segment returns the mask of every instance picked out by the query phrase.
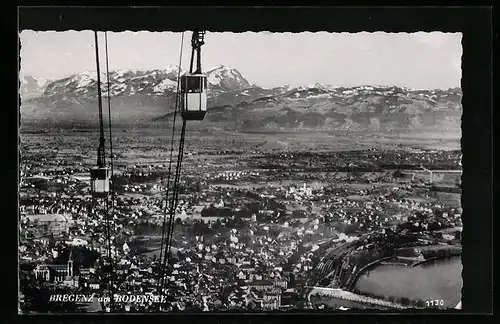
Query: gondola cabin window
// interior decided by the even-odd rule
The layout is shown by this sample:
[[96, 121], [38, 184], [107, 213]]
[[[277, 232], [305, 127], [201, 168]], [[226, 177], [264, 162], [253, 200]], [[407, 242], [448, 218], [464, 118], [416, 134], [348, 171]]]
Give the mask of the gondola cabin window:
[[103, 167], [105, 168], [95, 168], [91, 169], [91, 193], [94, 198], [106, 198], [109, 194], [109, 190], [110, 172], [109, 168]]
[[181, 113], [184, 120], [203, 120], [206, 113], [207, 105], [207, 77], [202, 74], [195, 74], [191, 75], [186, 75], [182, 76], [180, 81], [181, 85], [180, 93], [181, 97]]

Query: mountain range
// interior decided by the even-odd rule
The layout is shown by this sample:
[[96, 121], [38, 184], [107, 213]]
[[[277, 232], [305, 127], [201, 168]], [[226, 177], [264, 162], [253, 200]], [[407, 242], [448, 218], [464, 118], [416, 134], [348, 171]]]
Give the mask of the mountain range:
[[20, 89], [19, 89], [21, 97], [25, 100], [42, 96], [48, 84], [52, 82], [52, 80], [42, 77], [25, 76], [25, 77], [20, 78]]
[[[209, 85], [208, 96], [208, 111], [205, 119], [199, 126], [206, 125], [231, 130], [247, 131], [264, 129], [269, 130], [335, 130], [358, 131], [413, 131], [460, 132], [461, 106], [462, 93], [459, 88], [445, 89], [414, 90], [393, 86], [372, 86], [334, 87], [318, 83], [302, 87], [285, 86], [272, 88], [264, 88], [250, 82], [236, 69], [226, 66], [218, 66], [206, 71]], [[56, 80], [26, 76], [20, 77], [21, 122], [51, 123], [97, 123], [97, 72], [84, 72]], [[134, 70], [120, 70], [109, 72], [109, 94], [113, 121], [117, 123], [141, 125], [172, 121], [178, 73], [185, 74], [174, 65], [161, 69], [144, 71]], [[103, 98], [103, 107], [107, 113], [108, 86], [106, 74], [101, 74], [101, 83]]]

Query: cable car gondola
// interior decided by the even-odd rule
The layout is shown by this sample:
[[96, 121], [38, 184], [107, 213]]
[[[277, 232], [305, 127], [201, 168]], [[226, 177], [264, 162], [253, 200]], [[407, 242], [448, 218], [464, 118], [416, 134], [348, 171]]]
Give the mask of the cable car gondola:
[[180, 99], [181, 115], [184, 120], [203, 120], [207, 109], [207, 76], [203, 74], [190, 74], [186, 75], [183, 75], [180, 80]]
[[104, 198], [108, 197], [110, 190], [110, 169], [107, 167], [101, 167], [97, 166], [90, 170], [91, 184], [91, 189], [92, 197], [97, 198]]
[[[204, 43], [204, 36], [205, 32], [199, 31], [194, 33], [191, 41], [192, 45], [192, 53], [189, 73], [180, 77], [180, 107], [181, 115], [184, 121], [191, 120], [203, 120], [207, 110], [207, 76], [201, 72], [201, 47]], [[195, 51], [197, 55], [197, 66], [195, 71], [193, 72], [194, 55]]]
[[97, 33], [95, 33], [96, 66], [97, 68], [98, 106], [100, 131], [99, 144], [97, 154], [97, 166], [92, 168], [90, 171], [91, 187], [91, 195], [95, 198], [107, 198], [110, 191], [110, 169], [106, 167], [105, 154], [105, 144], [103, 120], [101, 88], [100, 87], [101, 83], [99, 61], [98, 44]]

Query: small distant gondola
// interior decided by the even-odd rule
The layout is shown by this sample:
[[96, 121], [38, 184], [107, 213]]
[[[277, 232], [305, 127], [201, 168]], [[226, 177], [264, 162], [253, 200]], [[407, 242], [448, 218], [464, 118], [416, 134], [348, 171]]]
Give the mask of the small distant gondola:
[[107, 167], [95, 167], [90, 170], [91, 184], [91, 191], [92, 197], [97, 198], [107, 198], [110, 192], [110, 169]]
[[105, 144], [102, 108], [102, 99], [101, 88], [100, 69], [99, 62], [98, 43], [97, 34], [95, 31], [96, 68], [97, 66], [97, 84], [99, 119], [100, 130], [99, 145], [97, 152], [97, 165], [90, 170], [91, 188], [91, 195], [95, 198], [107, 198], [110, 191], [110, 169], [106, 166], [105, 153]]

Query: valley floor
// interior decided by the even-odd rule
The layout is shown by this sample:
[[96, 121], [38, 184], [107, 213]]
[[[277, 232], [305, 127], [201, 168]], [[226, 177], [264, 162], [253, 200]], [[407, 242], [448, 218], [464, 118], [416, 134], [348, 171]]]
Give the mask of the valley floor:
[[[328, 284], [334, 279], [343, 282], [350, 279], [356, 271], [392, 249], [407, 245], [458, 244], [461, 233], [460, 192], [442, 192], [439, 185], [459, 189], [460, 173], [450, 173], [446, 170], [459, 170], [460, 151], [427, 150], [415, 144], [378, 147], [354, 138], [333, 137], [322, 134], [228, 134], [199, 132], [188, 134], [182, 169], [180, 203], [175, 213], [174, 250], [168, 283], [171, 298], [165, 308], [171, 310], [244, 310], [253, 307], [264, 310], [280, 309], [285, 303], [295, 308], [303, 308], [302, 289], [321, 277], [326, 270], [334, 275], [324, 280]], [[102, 256], [106, 251], [102, 207], [89, 197], [88, 170], [95, 162], [98, 140], [96, 131], [82, 132], [21, 133], [21, 244], [23, 269], [33, 268], [39, 263], [64, 263], [62, 255], [73, 248], [66, 242], [78, 238], [85, 242], [82, 253], [97, 256], [77, 265], [82, 291], [91, 290], [84, 282], [106, 281]], [[120, 293], [155, 292], [160, 265], [158, 261], [164, 212], [166, 176], [170, 146], [170, 133], [166, 131], [117, 129], [113, 140], [115, 205], [113, 234], [116, 260], [115, 282]], [[37, 293], [49, 284], [34, 280], [32, 270], [22, 270], [21, 289], [26, 302], [23, 307], [29, 311], [47, 312], [48, 307]], [[51, 225], [42, 221], [53, 214], [68, 216], [68, 223]], [[322, 254], [334, 259], [324, 270], [320, 260]], [[435, 170], [433, 185], [429, 183], [429, 175], [420, 166]], [[149, 305], [137, 307], [136, 311], [154, 311]], [[71, 287], [59, 287], [61, 291], [71, 291]], [[54, 258], [53, 250], [62, 251]], [[121, 311], [126, 311], [125, 305], [119, 305]], [[43, 237], [51, 237], [48, 243]], [[104, 285], [99, 291], [106, 292]]]

